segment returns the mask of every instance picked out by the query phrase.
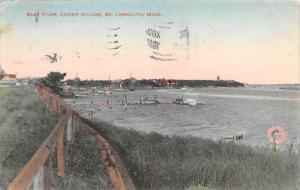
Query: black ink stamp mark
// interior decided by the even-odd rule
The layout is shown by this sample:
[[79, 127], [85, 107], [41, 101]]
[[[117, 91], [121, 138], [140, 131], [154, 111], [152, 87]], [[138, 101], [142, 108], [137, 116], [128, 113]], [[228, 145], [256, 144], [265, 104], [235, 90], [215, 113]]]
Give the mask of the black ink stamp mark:
[[121, 45], [118, 46], [110, 48], [107, 49], [113, 49], [114, 50], [118, 49], [122, 47]]
[[116, 28], [110, 28], [107, 30], [118, 30], [122, 27], [118, 27]]
[[173, 56], [175, 54], [164, 54], [154, 51], [153, 50], [153, 54], [155, 54], [161, 56]]
[[178, 59], [168, 58], [170, 59], [166, 58], [168, 59], [162, 58], [161, 58], [154, 56], [150, 56], [150, 58], [155, 60], [162, 61], [173, 61]]
[[147, 39], [148, 43], [148, 45], [150, 48], [158, 50], [160, 46], [160, 42], [150, 39]]
[[156, 30], [149, 28], [146, 30], [146, 34], [151, 37], [156, 38], [160, 38], [160, 32]]

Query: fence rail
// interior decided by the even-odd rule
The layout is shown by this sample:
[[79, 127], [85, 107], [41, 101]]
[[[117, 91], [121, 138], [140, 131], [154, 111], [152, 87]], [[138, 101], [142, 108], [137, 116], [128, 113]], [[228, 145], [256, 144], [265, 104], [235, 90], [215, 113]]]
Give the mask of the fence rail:
[[65, 136], [71, 136], [69, 135], [64, 135], [67, 125], [75, 122], [70, 122], [72, 119], [77, 122], [87, 130], [91, 133], [90, 134], [96, 137], [99, 146], [99, 150], [101, 154], [101, 158], [105, 164], [106, 171], [111, 183], [112, 187], [117, 190], [131, 190], [135, 189], [131, 179], [123, 163], [115, 150], [101, 134], [85, 119], [76, 112], [72, 110], [70, 105], [65, 104], [58, 96], [40, 84], [37, 84], [35, 88], [48, 107], [50, 109], [60, 114], [61, 118], [56, 126], [40, 146], [26, 165], [21, 170], [8, 186], [7, 190], [26, 190], [32, 187], [38, 190], [42, 189], [47, 190], [51, 190], [51, 167], [50, 158], [52, 152], [56, 151], [58, 176], [65, 176], [65, 170], [65, 150], [64, 146], [65, 142]]

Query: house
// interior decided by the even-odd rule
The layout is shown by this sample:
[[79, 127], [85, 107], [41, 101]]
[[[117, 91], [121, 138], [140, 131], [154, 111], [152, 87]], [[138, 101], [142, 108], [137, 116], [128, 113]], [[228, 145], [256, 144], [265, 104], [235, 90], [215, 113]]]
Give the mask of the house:
[[175, 86], [176, 84], [176, 80], [174, 79], [168, 79], [168, 80], [163, 78], [161, 79], [154, 80], [154, 83], [158, 86], [160, 87], [165, 86]]
[[4, 86], [11, 85], [16, 85], [17, 81], [16, 74], [10, 74], [0, 73], [0, 85]]

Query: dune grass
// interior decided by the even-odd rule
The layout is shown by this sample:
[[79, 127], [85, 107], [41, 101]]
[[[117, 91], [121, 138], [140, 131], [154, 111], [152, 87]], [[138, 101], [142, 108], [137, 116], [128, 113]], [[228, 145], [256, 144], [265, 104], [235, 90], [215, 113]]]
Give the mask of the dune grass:
[[133, 178], [134, 182], [138, 189], [185, 189], [190, 187], [199, 185], [213, 189], [262, 190], [297, 189], [299, 186], [299, 154], [282, 152], [272, 153], [269, 149], [263, 148], [254, 148], [244, 145], [239, 145], [232, 142], [216, 142], [208, 139], [204, 139], [193, 137], [181, 137], [175, 136], [171, 137], [160, 135], [156, 133], [146, 134], [129, 129], [119, 128], [110, 124], [99, 121], [93, 121], [93, 125], [106, 136], [109, 141], [119, 153], [128, 168], [130, 174]]

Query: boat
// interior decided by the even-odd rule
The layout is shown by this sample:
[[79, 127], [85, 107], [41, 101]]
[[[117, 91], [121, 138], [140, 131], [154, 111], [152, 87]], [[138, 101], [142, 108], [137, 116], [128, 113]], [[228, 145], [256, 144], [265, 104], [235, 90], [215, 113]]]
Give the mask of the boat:
[[172, 103], [175, 104], [184, 105], [184, 103], [183, 98], [175, 98], [175, 100], [172, 100]]
[[159, 104], [160, 103], [158, 99], [158, 97], [144, 97], [142, 101], [141, 100], [139, 101], [143, 104]]
[[111, 90], [109, 86], [105, 86], [103, 90], [103, 92], [105, 95], [112, 94]]
[[103, 90], [105, 96], [106, 95], [112, 94], [111, 87], [110, 88], [111, 81], [110, 80], [110, 76], [109, 74], [109, 79], [106, 83], [106, 85]]
[[198, 99], [187, 98], [183, 98], [183, 97], [181, 98], [174, 98], [176, 99], [172, 101], [173, 104], [186, 105], [193, 106], [197, 106], [205, 103], [203, 102], [199, 102]]
[[237, 135], [224, 136], [223, 138], [226, 140], [234, 140], [238, 141], [239, 140], [243, 140], [244, 138], [244, 134], [240, 132], [241, 133], [235, 134]]
[[198, 103], [197, 99], [194, 99], [186, 98], [182, 101], [187, 105], [193, 106], [197, 106], [198, 104]]

